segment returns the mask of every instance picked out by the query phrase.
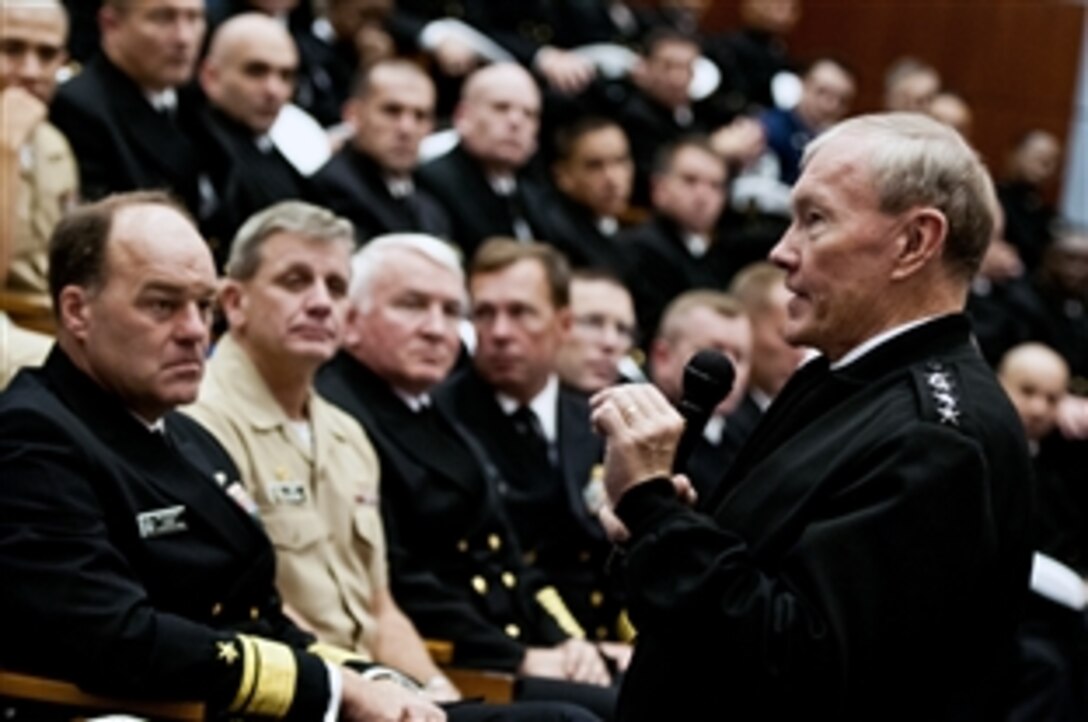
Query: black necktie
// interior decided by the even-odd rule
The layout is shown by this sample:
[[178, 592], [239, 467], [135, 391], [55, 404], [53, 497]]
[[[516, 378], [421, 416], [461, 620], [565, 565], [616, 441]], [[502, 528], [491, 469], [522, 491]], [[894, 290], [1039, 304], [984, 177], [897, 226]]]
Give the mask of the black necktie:
[[521, 406], [510, 415], [520, 436], [527, 441], [538, 458], [546, 460], [553, 467], [557, 465], [556, 451], [545, 435], [541, 422], [535, 412], [529, 406]]

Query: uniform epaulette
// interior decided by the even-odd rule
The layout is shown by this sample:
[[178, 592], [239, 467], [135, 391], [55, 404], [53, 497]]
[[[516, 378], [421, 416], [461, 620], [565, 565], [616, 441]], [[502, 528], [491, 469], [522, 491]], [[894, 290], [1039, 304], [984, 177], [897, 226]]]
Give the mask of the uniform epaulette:
[[939, 360], [931, 360], [913, 368], [913, 374], [924, 419], [937, 422], [942, 425], [958, 428], [961, 426], [962, 405], [959, 379], [953, 367]]

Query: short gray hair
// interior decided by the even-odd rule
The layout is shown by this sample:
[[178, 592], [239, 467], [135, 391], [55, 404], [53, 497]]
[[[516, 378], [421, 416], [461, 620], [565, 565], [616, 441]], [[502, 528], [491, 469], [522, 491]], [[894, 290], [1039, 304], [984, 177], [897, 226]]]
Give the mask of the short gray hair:
[[453, 246], [434, 236], [418, 233], [396, 233], [379, 236], [371, 240], [354, 254], [351, 261], [352, 277], [349, 295], [353, 303], [364, 311], [369, 308], [374, 281], [381, 273], [392, 254], [398, 250], [417, 254], [454, 274], [463, 289], [465, 277], [459, 253]]
[[941, 212], [948, 223], [943, 258], [949, 270], [960, 278], [970, 279], [976, 272], [990, 241], [995, 221], [996, 198], [990, 176], [977, 154], [956, 131], [929, 117], [918, 113], [882, 113], [855, 117], [840, 123], [818, 137], [806, 147], [802, 161], [803, 167], [828, 143], [843, 136], [857, 136], [871, 142], [868, 158], [883, 214], [896, 215], [918, 206], [932, 207]]
[[329, 242], [344, 242], [355, 245], [355, 231], [352, 223], [326, 209], [300, 201], [285, 201], [273, 205], [253, 215], [243, 224], [234, 237], [226, 267], [227, 276], [236, 280], [248, 280], [255, 275], [261, 263], [260, 250], [266, 240], [276, 233], [292, 233], [306, 238]]

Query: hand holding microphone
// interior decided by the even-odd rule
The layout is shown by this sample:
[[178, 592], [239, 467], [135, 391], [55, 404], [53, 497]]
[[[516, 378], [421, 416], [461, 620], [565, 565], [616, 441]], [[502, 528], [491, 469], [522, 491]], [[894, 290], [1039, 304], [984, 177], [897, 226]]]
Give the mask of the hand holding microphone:
[[605, 471], [604, 480], [606, 489], [614, 505], [630, 487], [656, 478], [669, 477], [683, 469], [692, 450], [713, 410], [730, 391], [735, 375], [731, 362], [722, 354], [712, 351], [700, 351], [685, 366], [682, 400], [678, 409], [673, 407], [656, 388], [648, 384], [633, 384], [611, 387], [596, 394], [591, 400], [593, 425], [606, 437]]

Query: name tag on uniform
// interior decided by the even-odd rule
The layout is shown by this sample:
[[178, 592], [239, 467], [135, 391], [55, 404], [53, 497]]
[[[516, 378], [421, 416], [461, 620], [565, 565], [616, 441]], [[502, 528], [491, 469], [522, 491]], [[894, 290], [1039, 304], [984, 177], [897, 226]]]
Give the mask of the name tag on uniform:
[[272, 502], [276, 504], [295, 505], [302, 505], [306, 503], [308, 499], [308, 493], [305, 482], [300, 481], [284, 481], [282, 482], [275, 482], [269, 485], [269, 495]]
[[183, 517], [186, 510], [183, 504], [170, 507], [143, 512], [136, 516], [140, 536], [145, 539], [158, 537], [185, 531], [188, 527]]

